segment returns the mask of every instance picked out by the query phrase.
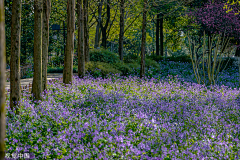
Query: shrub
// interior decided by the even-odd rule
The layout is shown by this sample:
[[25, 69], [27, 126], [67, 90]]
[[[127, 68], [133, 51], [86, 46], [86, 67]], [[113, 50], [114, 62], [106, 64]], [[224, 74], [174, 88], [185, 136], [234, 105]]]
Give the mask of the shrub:
[[131, 69], [126, 63], [122, 62], [119, 62], [114, 64], [114, 68], [122, 72], [123, 76], [125, 76], [133, 71]]
[[93, 49], [89, 51], [90, 55], [90, 61], [96, 62], [100, 61], [99, 62], [109, 63], [111, 64], [116, 63], [120, 61], [119, 56], [118, 54], [114, 53], [104, 49]]
[[140, 57], [139, 57], [135, 54], [128, 54], [124, 56], [123, 59], [124, 63], [132, 63], [137, 62]]
[[186, 62], [191, 63], [191, 60], [190, 55], [182, 55], [178, 56], [174, 56], [168, 57], [165, 59], [169, 61], [180, 62], [178, 61], [182, 62]]
[[165, 58], [162, 56], [152, 55], [148, 56], [150, 55], [146, 55], [146, 58], [149, 59], [153, 60], [157, 62], [161, 61]]
[[89, 73], [95, 77], [99, 77], [100, 76], [105, 77], [109, 74], [118, 74], [116, 73], [122, 74], [122, 72], [114, 68], [113, 65], [107, 63], [101, 62], [91, 62], [91, 61], [87, 63], [85, 67], [86, 71], [91, 72]]
[[48, 62], [49, 65], [58, 66], [61, 64], [64, 64], [64, 56], [62, 55], [60, 56], [55, 56], [50, 59], [52, 60]]
[[[63, 73], [63, 66], [59, 67], [48, 67], [47, 72], [48, 73]], [[78, 66], [73, 66], [73, 73], [78, 73]]]

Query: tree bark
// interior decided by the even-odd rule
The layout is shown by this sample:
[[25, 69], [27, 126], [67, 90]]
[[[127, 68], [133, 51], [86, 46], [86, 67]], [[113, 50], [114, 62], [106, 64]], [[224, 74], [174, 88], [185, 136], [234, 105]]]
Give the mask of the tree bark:
[[160, 17], [160, 55], [163, 56], [164, 55], [163, 50], [164, 46], [163, 48], [163, 37], [164, 39], [163, 34], [163, 14], [161, 14]]
[[75, 19], [75, 0], [68, 0], [67, 5], [67, 35], [66, 46], [66, 50], [64, 60], [63, 80], [63, 83], [68, 84], [72, 83], [73, 69], [73, 63], [74, 45], [74, 41]]
[[147, 6], [147, 0], [144, 0], [144, 4], [143, 15], [142, 30], [142, 37], [141, 52], [141, 65], [140, 74], [140, 78], [143, 78], [145, 75], [145, 54], [146, 46], [145, 48], [146, 40], [146, 22]]
[[83, 78], [85, 75], [85, 63], [84, 46], [84, 17], [83, 13], [82, 0], [78, 0], [77, 3], [78, 19], [78, 76], [79, 78]]
[[43, 12], [42, 0], [34, 0], [34, 69], [33, 82], [32, 91], [34, 99], [39, 100], [41, 100], [42, 86], [42, 10]]
[[102, 22], [101, 24], [100, 27], [101, 25], [102, 35], [102, 45], [105, 50], [107, 47], [107, 29], [110, 19], [110, 0], [107, 0], [107, 18], [106, 22], [104, 26], [103, 26]]
[[96, 29], [95, 38], [95, 43], [94, 48], [100, 47], [99, 46], [99, 42], [100, 36], [99, 32], [100, 32], [101, 16], [102, 12], [102, 6], [103, 0], [101, 0], [100, 2], [99, 0], [98, 11], [98, 16]]
[[21, 80], [20, 73], [20, 54], [21, 38], [20, 40], [21, 34], [21, 0], [15, 0], [14, 2], [13, 0], [12, 11], [12, 15], [11, 34], [11, 51], [10, 70], [10, 107], [13, 112], [14, 107], [15, 108], [18, 115], [18, 107], [17, 107], [19, 100], [20, 102], [21, 94], [21, 89], [20, 78]]
[[121, 0], [120, 13], [120, 26], [119, 41], [119, 56], [121, 61], [123, 61], [123, 45], [124, 31], [124, 0]]
[[156, 55], [159, 56], [159, 28], [160, 18], [160, 14], [157, 14], [156, 28]]
[[89, 33], [88, 18], [88, 0], [83, 0], [84, 14], [84, 50], [85, 58], [85, 62], [89, 62], [90, 61], [89, 48]]
[[5, 79], [6, 61], [6, 51], [5, 44], [6, 46], [5, 37], [5, 24], [4, 5], [4, 1], [2, 0], [0, 0], [0, 160], [5, 159], [5, 145], [6, 127], [6, 118], [5, 99], [5, 83], [6, 79]]
[[49, 37], [49, 21], [51, 9], [51, 0], [43, 0], [43, 20], [42, 41], [42, 91], [48, 90], [47, 89], [47, 73], [48, 55]]

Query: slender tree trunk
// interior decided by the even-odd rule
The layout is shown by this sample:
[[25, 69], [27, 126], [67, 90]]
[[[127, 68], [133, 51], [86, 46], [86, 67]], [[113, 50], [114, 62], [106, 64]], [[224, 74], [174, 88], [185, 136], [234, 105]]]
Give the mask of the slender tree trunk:
[[74, 41], [75, 19], [75, 0], [68, 0], [67, 3], [67, 33], [66, 48], [64, 60], [64, 64], [63, 79], [63, 83], [68, 84], [72, 83], [73, 71], [73, 63], [74, 45]]
[[43, 12], [42, 0], [34, 0], [34, 70], [33, 81], [32, 92], [35, 100], [41, 100], [42, 86], [42, 10]]
[[5, 159], [5, 145], [6, 127], [6, 118], [5, 99], [5, 83], [6, 79], [5, 79], [6, 61], [6, 51], [5, 44], [6, 46], [5, 39], [5, 24], [4, 5], [4, 1], [2, 0], [0, 0], [0, 159], [3, 160]]
[[107, 46], [107, 33], [106, 35], [107, 28], [109, 24], [110, 18], [110, 0], [107, 0], [107, 19], [105, 24], [104, 27], [102, 23], [101, 22], [102, 37], [102, 44], [103, 48], [105, 48], [106, 50]]
[[84, 46], [84, 17], [83, 13], [82, 0], [78, 0], [77, 3], [78, 19], [78, 76], [79, 78], [83, 78], [85, 75], [85, 63]]
[[21, 89], [20, 78], [21, 80], [20, 73], [20, 49], [21, 43], [20, 45], [21, 29], [21, 0], [15, 0], [14, 2], [13, 0], [12, 11], [12, 15], [11, 34], [11, 51], [10, 70], [10, 107], [13, 112], [13, 109], [16, 108], [18, 115], [18, 107], [17, 107], [19, 100], [20, 102], [21, 94]]
[[101, 16], [102, 12], [102, 6], [103, 0], [99, 1], [101, 0], [99, 0], [98, 11], [98, 17], [96, 29], [95, 38], [95, 43], [94, 48], [100, 47], [99, 46], [99, 42], [100, 36], [99, 32], [100, 32]]
[[119, 41], [119, 56], [121, 61], [123, 61], [123, 45], [124, 31], [124, 0], [121, 0], [120, 13], [120, 26]]
[[160, 18], [160, 14], [157, 14], [156, 28], [156, 55], [159, 56], [159, 28]]
[[51, 0], [43, 0], [43, 20], [42, 41], [42, 91], [48, 90], [47, 89], [47, 73], [48, 55], [49, 37], [49, 21], [51, 9]]
[[163, 34], [163, 14], [161, 14], [160, 17], [160, 55], [163, 56], [164, 55], [163, 50], [164, 46], [163, 48], [163, 37], [164, 39]]
[[141, 52], [141, 65], [140, 74], [140, 78], [143, 78], [145, 75], [145, 55], [146, 45], [145, 47], [146, 41], [146, 23], [147, 7], [147, 0], [144, 0], [144, 6], [143, 15], [142, 30], [142, 37]]
[[238, 60], [239, 74], [239, 88], [240, 86], [240, 48], [239, 46], [236, 50], [235, 54], [235, 58], [236, 56]]
[[83, 0], [84, 14], [84, 50], [85, 58], [85, 62], [89, 62], [90, 61], [89, 48], [89, 33], [88, 18], [88, 0]]

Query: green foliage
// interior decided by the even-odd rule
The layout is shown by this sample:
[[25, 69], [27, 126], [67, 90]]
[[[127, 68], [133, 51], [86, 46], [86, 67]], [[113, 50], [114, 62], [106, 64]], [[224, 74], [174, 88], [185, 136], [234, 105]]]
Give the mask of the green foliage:
[[150, 68], [151, 67], [155, 68], [159, 68], [160, 66], [156, 61], [149, 59], [146, 58], [145, 60], [145, 64], [146, 68]]
[[[48, 67], [47, 72], [48, 73], [63, 73], [63, 66], [59, 67]], [[77, 70], [78, 66], [73, 66], [73, 73], [77, 73], [79, 71]]]
[[103, 49], [94, 49], [90, 50], [90, 61], [96, 62], [100, 61], [99, 62], [109, 63], [111, 64], [116, 63], [120, 61], [119, 59], [119, 55], [110, 51]]
[[64, 56], [55, 56], [50, 59], [52, 60], [47, 63], [51, 66], [60, 66], [60, 64], [64, 64]]
[[179, 56], [175, 56], [167, 57], [166, 61], [167, 60], [169, 61], [180, 62], [178, 61], [183, 62], [187, 62], [191, 63], [191, 59], [189, 55], [181, 55]]
[[128, 54], [124, 56], [123, 59], [124, 63], [132, 63], [137, 62], [137, 60], [141, 57], [139, 57], [135, 54]]
[[161, 61], [165, 58], [163, 56], [151, 55], [146, 55], [146, 58], [152, 60], [153, 60], [157, 62]]
[[91, 62], [93, 61], [88, 62], [85, 66], [85, 70], [89, 72], [91, 72], [89, 73], [95, 77], [99, 77], [100, 76], [105, 77], [109, 74], [118, 74], [116, 73], [122, 74], [122, 72], [114, 68], [114, 66], [110, 64], [103, 62]]
[[132, 71], [131, 67], [127, 66], [129, 65], [123, 62], [119, 62], [114, 64], [114, 68], [122, 72], [123, 75], [125, 76], [130, 73], [132, 72]]

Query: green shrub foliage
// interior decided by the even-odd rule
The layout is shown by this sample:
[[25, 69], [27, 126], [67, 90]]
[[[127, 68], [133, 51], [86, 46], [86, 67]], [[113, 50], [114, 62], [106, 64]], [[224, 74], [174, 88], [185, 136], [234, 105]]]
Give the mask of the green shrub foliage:
[[100, 76], [105, 77], [109, 74], [118, 74], [116, 73], [122, 74], [122, 72], [114, 68], [114, 66], [110, 64], [103, 62], [91, 62], [91, 61], [87, 63], [85, 67], [86, 71], [90, 72], [90, 75], [91, 73], [94, 77], [98, 77]]
[[89, 51], [90, 55], [90, 61], [97, 62], [111, 63], [110, 64], [116, 63], [120, 61], [119, 59], [119, 55], [117, 54], [104, 49], [93, 49]]

